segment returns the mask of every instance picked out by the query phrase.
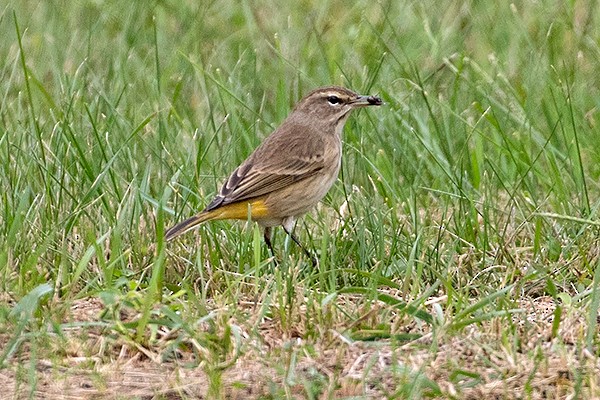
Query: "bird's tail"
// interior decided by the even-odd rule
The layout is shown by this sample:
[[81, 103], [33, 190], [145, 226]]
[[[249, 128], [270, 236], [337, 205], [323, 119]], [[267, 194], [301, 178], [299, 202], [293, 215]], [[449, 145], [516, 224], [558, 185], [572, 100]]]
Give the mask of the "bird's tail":
[[247, 201], [243, 201], [227, 204], [211, 210], [202, 212], [174, 226], [166, 231], [165, 240], [169, 241], [194, 228], [200, 224], [207, 221], [212, 220], [231, 219], [246, 220], [250, 217], [252, 219], [261, 219], [269, 216], [270, 209], [265, 205], [264, 196]]
[[166, 231], [165, 236], [165, 240], [169, 241], [175, 238], [196, 227], [200, 224], [204, 222], [209, 220], [214, 219], [213, 213], [209, 211], [210, 212], [203, 212], [181, 222], [172, 227]]

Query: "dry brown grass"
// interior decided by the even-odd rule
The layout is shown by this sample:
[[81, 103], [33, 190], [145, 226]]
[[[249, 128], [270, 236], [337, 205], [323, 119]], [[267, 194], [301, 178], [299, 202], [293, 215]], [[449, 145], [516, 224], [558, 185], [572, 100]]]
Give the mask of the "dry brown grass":
[[[558, 334], [552, 337], [552, 326], [555, 304], [551, 298], [542, 297], [535, 299], [523, 299], [520, 305], [524, 312], [513, 317], [517, 335], [506, 338], [505, 321], [495, 319], [479, 324], [473, 324], [458, 332], [430, 331], [426, 325], [412, 324], [404, 327], [405, 332], [423, 334], [420, 339], [399, 344], [388, 340], [353, 342], [334, 332], [319, 338], [303, 339], [301, 330], [286, 330], [275, 320], [263, 320], [257, 333], [244, 332], [241, 356], [219, 373], [207, 374], [206, 364], [180, 345], [176, 360], [161, 361], [161, 346], [145, 348], [122, 340], [107, 340], [106, 333], [98, 328], [75, 329], [66, 333], [66, 341], [57, 340], [53, 345], [62, 347], [54, 350], [63, 356], [38, 360], [35, 366], [37, 385], [32, 394], [17, 375], [26, 373], [27, 357], [21, 353], [20, 359], [12, 359], [9, 368], [0, 371], [0, 392], [4, 398], [28, 398], [31, 393], [35, 399], [210, 399], [210, 382], [217, 376], [221, 398], [236, 399], [285, 397], [308, 398], [306, 384], [318, 385], [319, 398], [341, 398], [355, 396], [362, 398], [404, 398], [403, 385], [411, 385], [417, 380], [427, 380], [439, 386], [440, 392], [424, 389], [423, 393], [437, 398], [482, 399], [526, 398], [531, 399], [567, 399], [579, 392], [579, 398], [600, 398], [600, 361], [581, 346], [586, 318], [575, 308], [565, 307]], [[76, 301], [68, 317], [73, 321], [96, 321], [104, 307], [98, 299]], [[164, 331], [163, 345], [171, 335]], [[373, 310], [384, 309], [385, 305], [374, 305]], [[443, 299], [433, 299], [431, 303], [443, 303]], [[341, 299], [340, 306], [349, 303], [347, 299]], [[243, 328], [245, 322], [235, 321]]]

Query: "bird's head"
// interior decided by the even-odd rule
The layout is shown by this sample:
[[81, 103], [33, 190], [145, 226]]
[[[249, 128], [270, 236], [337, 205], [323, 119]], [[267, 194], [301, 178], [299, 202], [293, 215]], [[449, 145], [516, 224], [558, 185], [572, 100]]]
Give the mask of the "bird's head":
[[378, 97], [374, 96], [360, 95], [346, 88], [335, 86], [330, 86], [316, 89], [309, 93], [298, 103], [294, 109], [294, 113], [300, 114], [313, 120], [328, 124], [334, 124], [337, 128], [340, 122], [342, 126], [353, 109], [369, 106], [379, 106], [383, 104], [382, 100]]

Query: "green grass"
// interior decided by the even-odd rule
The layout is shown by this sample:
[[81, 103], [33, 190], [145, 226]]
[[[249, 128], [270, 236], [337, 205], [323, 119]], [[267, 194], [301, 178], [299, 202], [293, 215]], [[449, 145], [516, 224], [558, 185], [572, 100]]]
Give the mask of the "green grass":
[[[598, 376], [600, 285], [599, 249], [600, 139], [600, 12], [595, 2], [527, 2], [523, 3], [358, 1], [238, 2], [200, 2], [11, 1], [0, 9], [0, 260], [0, 373], [7, 379], [2, 391], [21, 398], [53, 396], [65, 389], [44, 383], [82, 380], [99, 395], [114, 398], [198, 398], [202, 392], [214, 398], [240, 392], [263, 398], [329, 398], [376, 395], [391, 398], [452, 397], [588, 398], [600, 396]], [[347, 86], [361, 93], [381, 95], [386, 105], [353, 114], [345, 129], [342, 174], [320, 207], [300, 221], [295, 231], [320, 260], [317, 269], [280, 230], [274, 238], [280, 266], [274, 267], [256, 226], [238, 222], [212, 222], [170, 244], [161, 239], [166, 228], [204, 208], [228, 174], [285, 118], [297, 100], [313, 88], [332, 84]], [[152, 380], [144, 390], [115, 392], [114, 370], [129, 372], [127, 360], [144, 361], [145, 372], [159, 365], [180, 378], [159, 387]], [[258, 378], [243, 378], [249, 370]]]

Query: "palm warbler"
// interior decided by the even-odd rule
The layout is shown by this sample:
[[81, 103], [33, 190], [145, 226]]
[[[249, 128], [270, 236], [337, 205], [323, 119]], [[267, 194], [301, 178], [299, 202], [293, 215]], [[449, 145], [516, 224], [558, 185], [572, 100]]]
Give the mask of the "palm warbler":
[[274, 254], [271, 239], [271, 228], [281, 225], [286, 232], [314, 263], [314, 259], [293, 233], [296, 220], [316, 205], [327, 193], [337, 178], [341, 163], [342, 147], [341, 136], [344, 125], [352, 110], [360, 107], [381, 105], [383, 101], [379, 97], [359, 95], [346, 88], [332, 86], [315, 89], [302, 99], [287, 118], [230, 176], [217, 195], [202, 212], [170, 228], [166, 233], [166, 239], [170, 240], [206, 221], [228, 219], [247, 219], [249, 215], [264, 228], [264, 239], [271, 253]]

